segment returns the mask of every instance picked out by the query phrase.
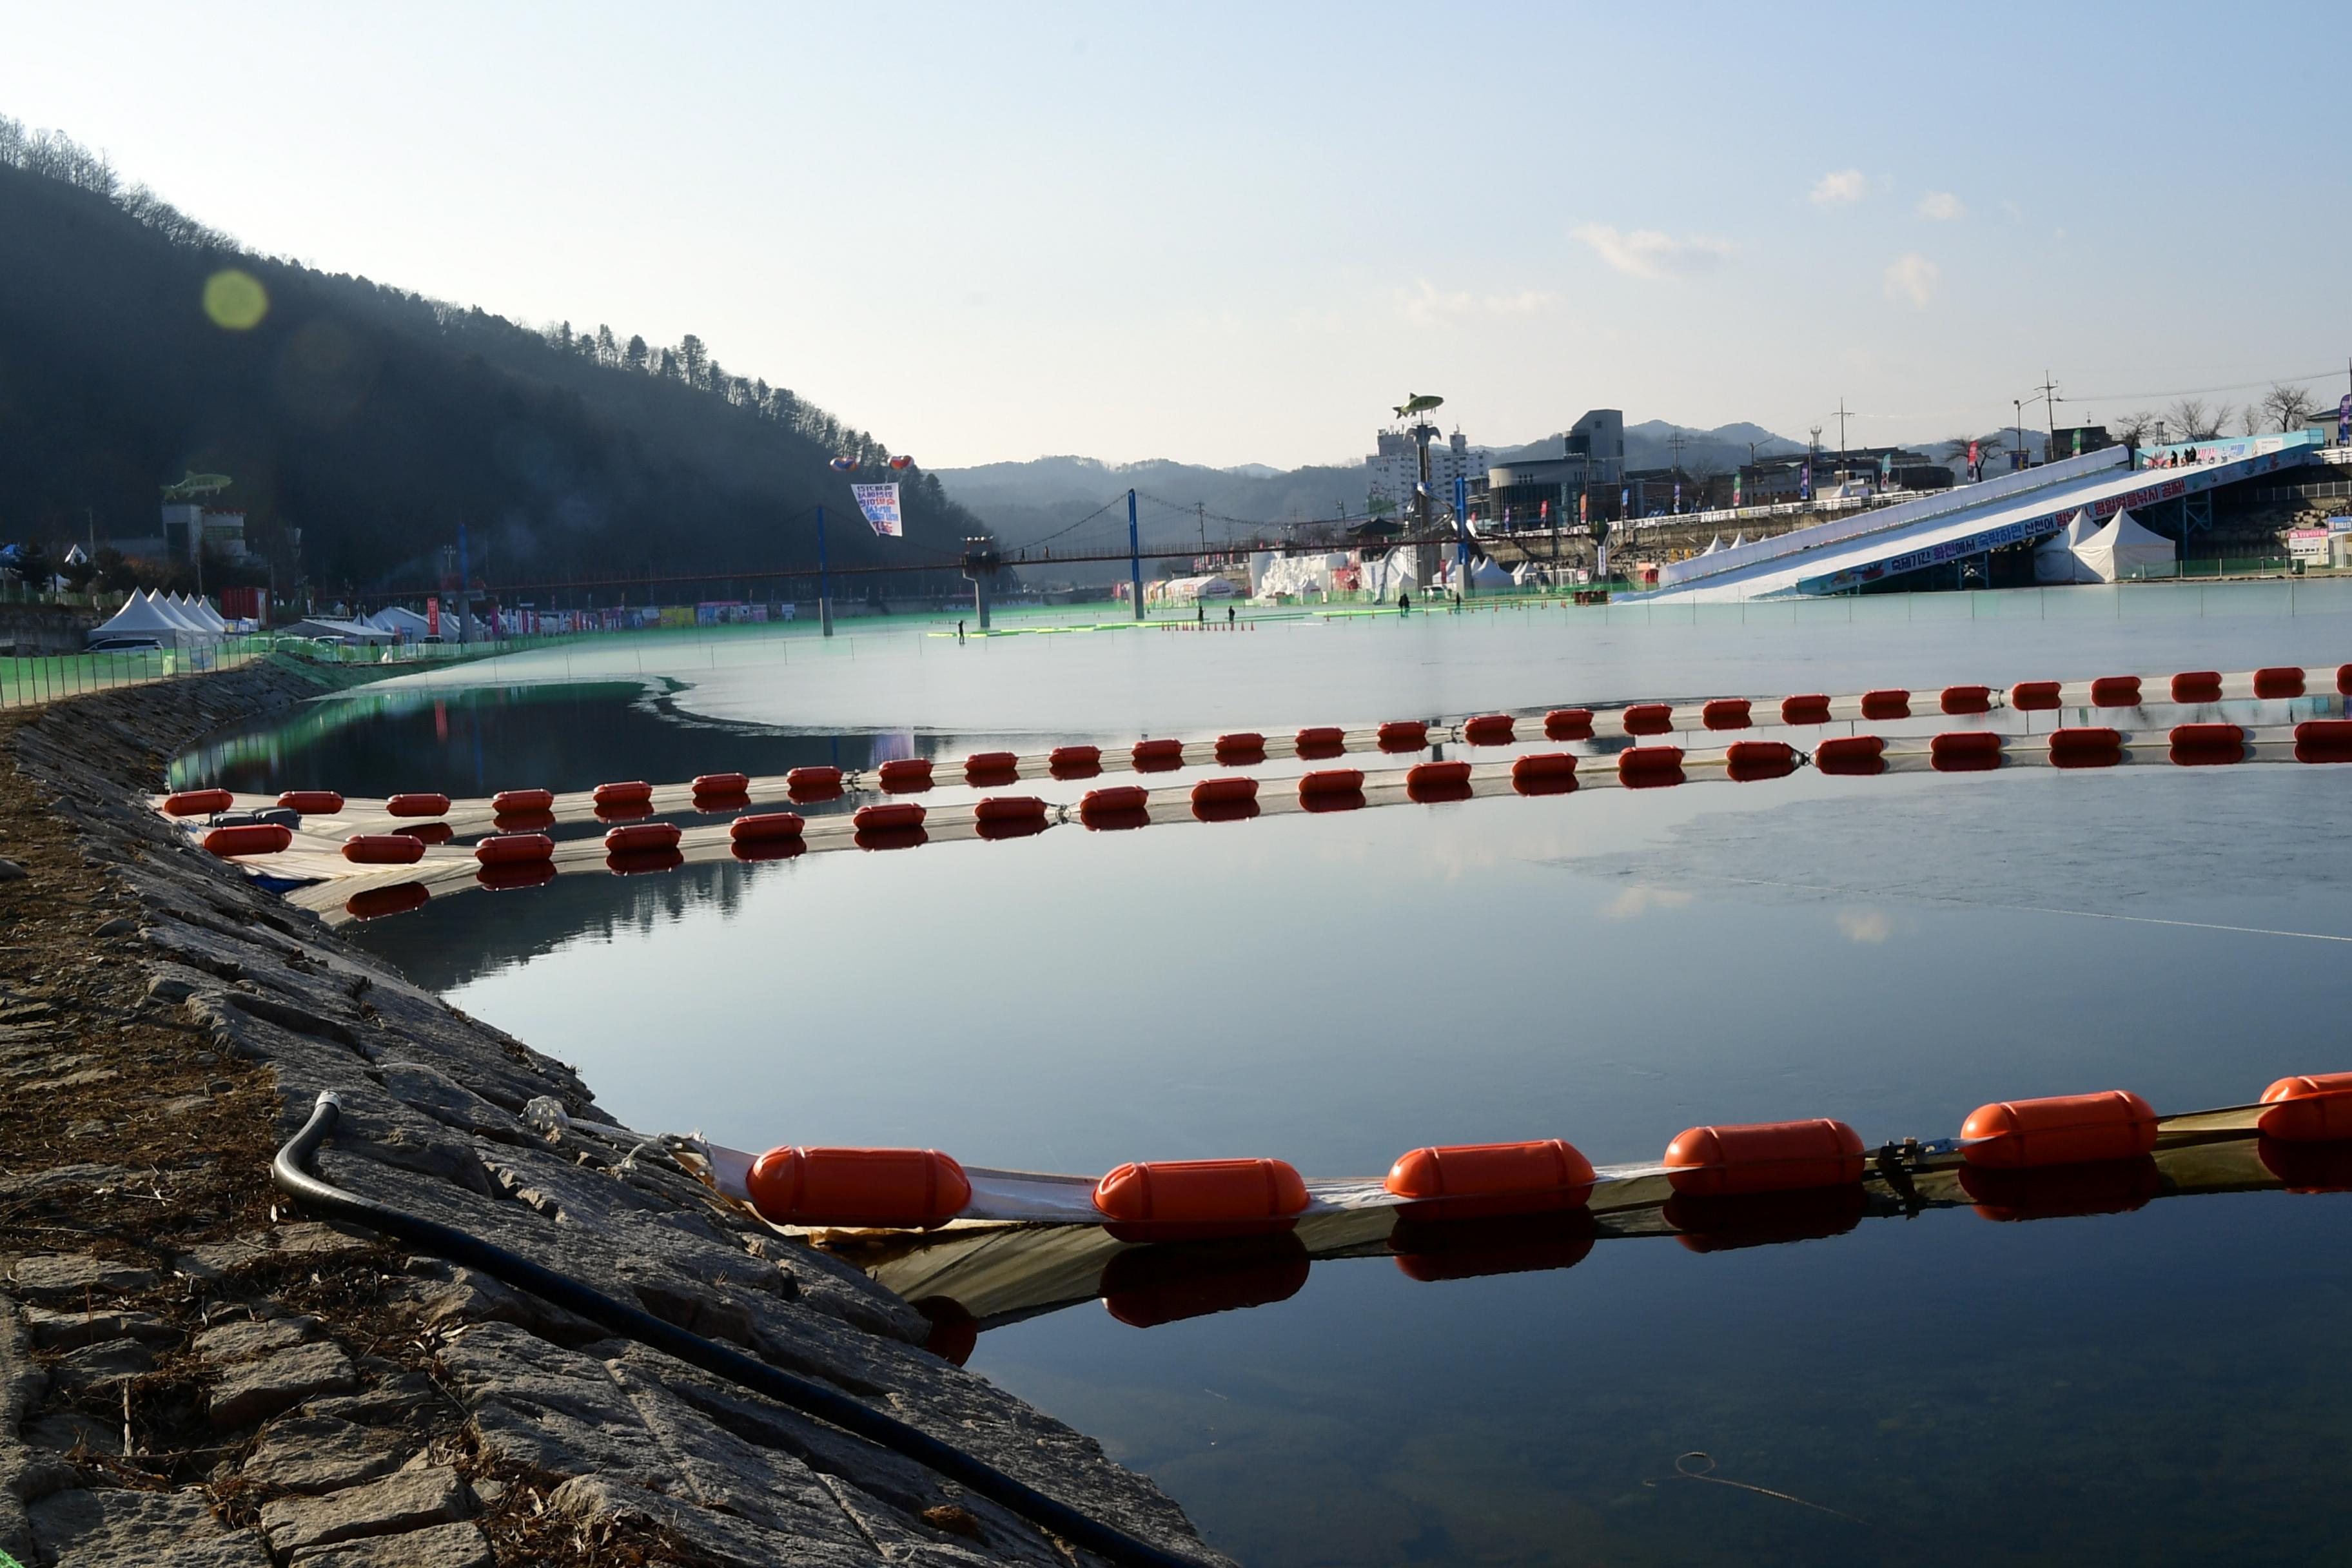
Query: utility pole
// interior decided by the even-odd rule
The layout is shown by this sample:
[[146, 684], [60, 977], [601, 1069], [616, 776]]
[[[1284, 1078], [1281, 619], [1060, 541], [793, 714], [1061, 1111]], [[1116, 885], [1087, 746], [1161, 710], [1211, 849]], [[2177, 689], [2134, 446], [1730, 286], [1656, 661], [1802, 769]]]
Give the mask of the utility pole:
[[1848, 477], [1846, 453], [1847, 449], [1846, 423], [1849, 414], [1842, 399], [1837, 412], [1840, 425], [1840, 479], [1842, 491]]
[[1198, 527], [1200, 550], [1205, 557], [1205, 521], [1204, 502], [1196, 501], [1196, 521]]
[[822, 637], [830, 637], [834, 635], [832, 605], [830, 595], [827, 564], [824, 509], [821, 503], [815, 509], [818, 557], [818, 603]]
[[2057, 395], [2055, 384], [2049, 371], [2045, 368], [2045, 380], [2041, 388], [2044, 397], [2047, 420], [2048, 443], [2045, 447], [2045, 462], [2051, 460], [2051, 454], [2054, 447], [2054, 406], [2056, 402], [2061, 400]]
[[[1675, 427], [1669, 438], [1669, 442], [1675, 481], [1677, 487], [1677, 498], [1683, 473], [1681, 464], [1681, 454], [1685, 439], [1681, 428]], [[1680, 510], [1677, 503], [1676, 511]]]

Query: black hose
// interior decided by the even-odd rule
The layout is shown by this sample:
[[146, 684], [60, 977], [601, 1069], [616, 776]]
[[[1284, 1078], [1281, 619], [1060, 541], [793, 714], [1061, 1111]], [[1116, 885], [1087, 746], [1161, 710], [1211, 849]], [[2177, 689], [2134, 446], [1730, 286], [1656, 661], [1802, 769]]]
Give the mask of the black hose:
[[798, 1377], [687, 1331], [477, 1237], [335, 1187], [310, 1172], [309, 1163], [340, 1115], [340, 1101], [332, 1090], [321, 1092], [306, 1124], [278, 1151], [271, 1168], [276, 1185], [309, 1208], [363, 1226], [473, 1268], [626, 1337], [901, 1455], [1010, 1510], [1048, 1532], [1114, 1563], [1146, 1568], [1202, 1568], [1200, 1562], [1165, 1551], [1045, 1495], [971, 1455], [835, 1389]]

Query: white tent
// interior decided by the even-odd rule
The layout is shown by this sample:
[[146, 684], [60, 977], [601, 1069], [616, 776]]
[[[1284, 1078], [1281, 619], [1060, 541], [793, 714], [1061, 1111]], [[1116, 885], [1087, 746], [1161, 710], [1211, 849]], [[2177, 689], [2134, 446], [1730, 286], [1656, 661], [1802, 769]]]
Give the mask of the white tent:
[[2171, 577], [2177, 574], [2177, 548], [2173, 542], [2141, 527], [2127, 510], [2119, 510], [2105, 528], [2074, 548], [2074, 555], [2093, 580], [2103, 582], [2131, 581], [2155, 577]]
[[1741, 548], [1745, 544], [1744, 531], [1736, 533], [1728, 548], [1734, 550]]
[[199, 596], [181, 595], [176, 601], [177, 606], [184, 616], [201, 628], [208, 630], [217, 635], [226, 632], [226, 623], [213, 608], [208, 600]]
[[150, 590], [147, 596], [150, 606], [165, 620], [191, 637], [199, 640], [207, 639], [214, 635], [206, 628], [189, 617], [174, 600]]
[[2094, 538], [2101, 530], [2087, 508], [2079, 510], [2063, 530], [2038, 544], [2034, 555], [2035, 581], [2039, 584], [2066, 584], [2105, 580], [2091, 574], [2076, 554], [2076, 547]]
[[152, 596], [134, 593], [125, 605], [111, 618], [88, 634], [88, 640], [93, 643], [112, 638], [152, 638], [163, 647], [178, 647], [195, 640], [195, 633], [164, 614]]
[[1711, 537], [1709, 544], [1701, 552], [1701, 555], [1711, 555], [1722, 550], [1724, 546], [1719, 535]]

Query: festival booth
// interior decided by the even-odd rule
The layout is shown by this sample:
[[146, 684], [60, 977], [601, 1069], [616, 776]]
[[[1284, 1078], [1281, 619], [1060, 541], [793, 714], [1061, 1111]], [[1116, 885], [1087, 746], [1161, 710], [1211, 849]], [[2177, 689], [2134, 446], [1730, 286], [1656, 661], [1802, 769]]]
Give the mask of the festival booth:
[[180, 619], [166, 613], [152, 593], [135, 593], [110, 620], [88, 632], [87, 641], [95, 644], [110, 640], [152, 638], [162, 647], [187, 647], [199, 639], [200, 635]]
[[2034, 577], [2039, 585], [2102, 581], [2090, 574], [2075, 553], [2077, 547], [2095, 536], [2101, 530], [2086, 508], [2077, 512], [2062, 531], [2042, 542], [2034, 551]]
[[2174, 577], [2178, 573], [2178, 552], [2175, 542], [2139, 525], [2127, 510], [2119, 510], [2105, 527], [2074, 548], [2074, 555], [2092, 581], [2106, 583]]

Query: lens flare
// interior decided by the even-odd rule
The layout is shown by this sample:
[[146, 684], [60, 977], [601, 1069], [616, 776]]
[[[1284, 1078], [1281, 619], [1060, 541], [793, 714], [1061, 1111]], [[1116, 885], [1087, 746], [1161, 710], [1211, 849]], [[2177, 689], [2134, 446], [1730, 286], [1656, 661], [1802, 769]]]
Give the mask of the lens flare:
[[269, 301], [263, 285], [250, 274], [236, 268], [227, 268], [213, 274], [205, 282], [203, 292], [203, 308], [210, 320], [224, 330], [241, 331], [256, 327], [267, 314]]

